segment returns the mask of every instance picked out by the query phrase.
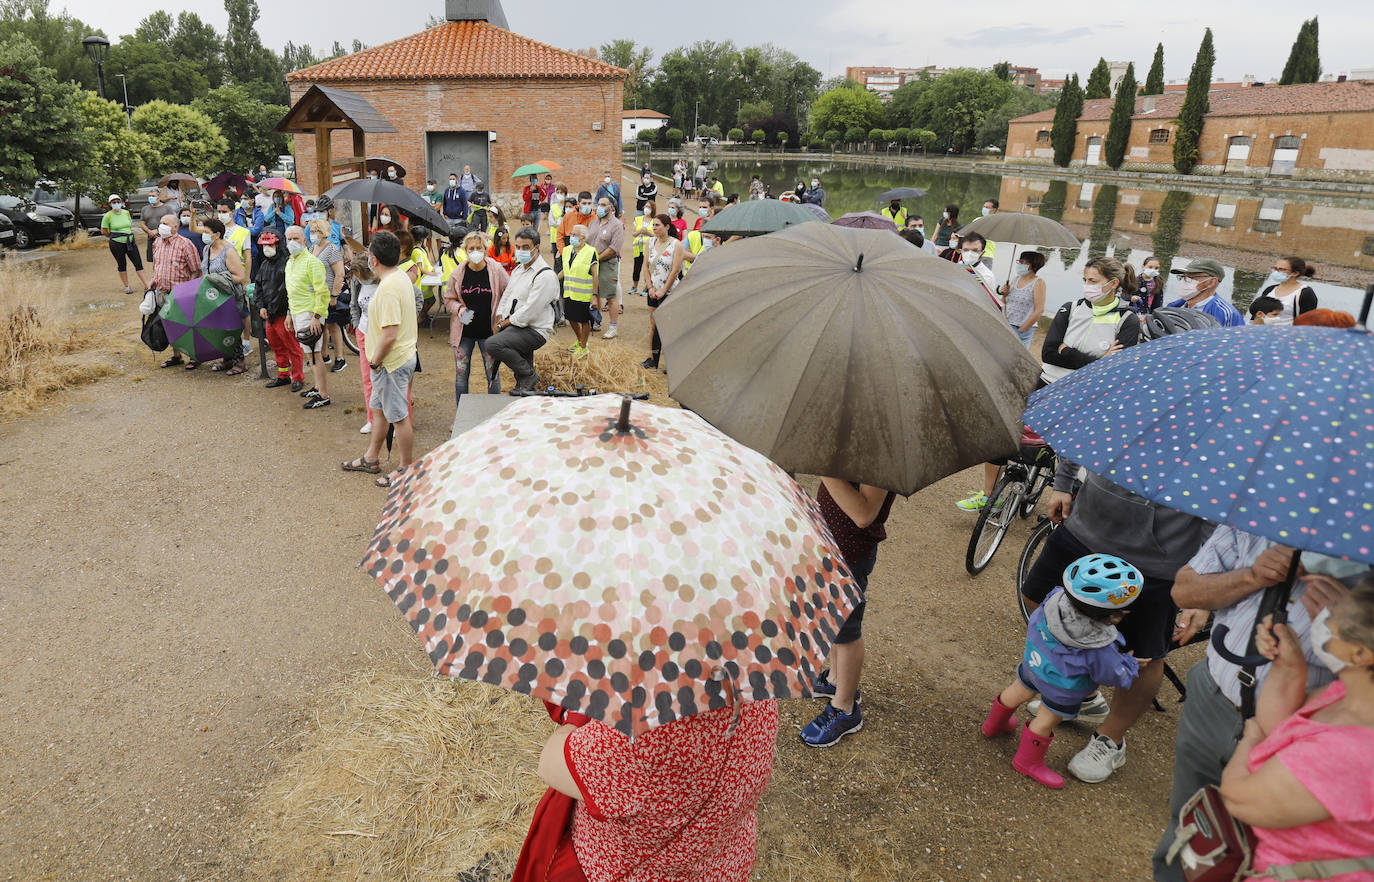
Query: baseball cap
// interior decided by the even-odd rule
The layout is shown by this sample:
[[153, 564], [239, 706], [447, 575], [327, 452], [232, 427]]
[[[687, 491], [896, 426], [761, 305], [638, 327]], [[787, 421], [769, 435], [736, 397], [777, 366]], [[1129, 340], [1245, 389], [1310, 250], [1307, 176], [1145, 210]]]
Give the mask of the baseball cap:
[[1219, 261], [1211, 258], [1198, 258], [1190, 261], [1188, 265], [1182, 269], [1171, 269], [1170, 273], [1176, 275], [1183, 275], [1191, 273], [1203, 273], [1218, 279], [1224, 279], [1225, 273], [1223, 266]]
[[112, 194], [108, 197], [107, 202], [121, 201], [120, 202], [124, 201], [122, 196], [116, 194]]

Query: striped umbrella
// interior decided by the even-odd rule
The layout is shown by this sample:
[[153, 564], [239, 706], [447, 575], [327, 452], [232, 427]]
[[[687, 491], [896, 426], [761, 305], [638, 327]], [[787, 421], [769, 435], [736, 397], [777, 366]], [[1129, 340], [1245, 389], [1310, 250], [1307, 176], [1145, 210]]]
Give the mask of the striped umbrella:
[[159, 313], [170, 345], [194, 361], [206, 361], [235, 355], [239, 351], [242, 322], [234, 297], [221, 289], [204, 277], [176, 284], [173, 288]]

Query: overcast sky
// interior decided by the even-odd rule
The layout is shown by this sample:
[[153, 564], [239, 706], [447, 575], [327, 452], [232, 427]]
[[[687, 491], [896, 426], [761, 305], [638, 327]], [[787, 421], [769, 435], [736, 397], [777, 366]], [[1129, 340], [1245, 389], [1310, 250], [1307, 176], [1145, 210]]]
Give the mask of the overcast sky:
[[[566, 48], [593, 46], [622, 36], [652, 47], [656, 58], [674, 47], [701, 40], [734, 40], [738, 46], [772, 42], [791, 50], [827, 75], [842, 74], [846, 65], [939, 66], [988, 66], [1000, 59], [1039, 68], [1043, 77], [1060, 77], [1073, 70], [1085, 77], [1099, 56], [1136, 63], [1142, 81], [1158, 40], [1165, 42], [1166, 79], [1185, 79], [1205, 27], [1212, 26], [1217, 50], [1215, 74], [1231, 81], [1249, 73], [1266, 80], [1279, 75], [1302, 19], [1319, 14], [1322, 72], [1338, 73], [1374, 66], [1374, 5], [1364, 0], [1328, 0], [1315, 4], [1253, 0], [1236, 6], [1196, 0], [1154, 0], [1150, 3], [1106, 4], [1098, 0], [938, 2], [927, 0], [691, 0], [684, 2], [567, 2], [563, 0], [508, 0], [502, 5], [513, 31]], [[320, 48], [358, 38], [372, 45], [421, 31], [428, 15], [444, 13], [444, 0], [259, 0], [263, 15], [258, 25], [266, 44], [279, 51], [287, 40]], [[61, 7], [114, 37], [132, 31], [142, 17], [157, 9], [193, 10], [222, 30], [227, 20], [221, 2], [156, 2], [152, 0], [50, 0], [54, 10]]]

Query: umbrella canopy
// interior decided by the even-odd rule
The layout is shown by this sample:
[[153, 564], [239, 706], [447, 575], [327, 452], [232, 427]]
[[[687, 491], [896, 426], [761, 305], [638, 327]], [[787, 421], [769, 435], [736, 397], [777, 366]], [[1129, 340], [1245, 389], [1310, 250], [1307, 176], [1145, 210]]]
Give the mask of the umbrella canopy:
[[801, 203], [802, 207], [814, 214], [819, 221], [827, 223], [831, 221], [831, 215], [821, 206], [814, 203]]
[[258, 187], [267, 189], [276, 190], [297, 194], [303, 194], [303, 190], [295, 183], [283, 177], [270, 177], [256, 183]]
[[398, 177], [405, 177], [407, 173], [404, 165], [392, 159], [378, 156], [368, 157], [365, 162], [364, 175], [368, 173], [375, 172], [381, 177], [385, 177], [388, 166], [394, 166], [397, 170]]
[[550, 165], [546, 164], [541, 161], [520, 166], [512, 175], [512, 178], [528, 177], [530, 175], [536, 175], [561, 169], [557, 164]]
[[1020, 436], [1020, 414], [1040, 372], [1039, 363], [1018, 340], [971, 272], [911, 247], [905, 240], [881, 231], [848, 229], [828, 224], [806, 224], [768, 236], [711, 250], [655, 314], [673, 397], [725, 432], [790, 470], [863, 482], [908, 494], [962, 468], [1016, 451]]
[[239, 353], [242, 322], [234, 297], [220, 289], [204, 276], [175, 285], [159, 313], [170, 345], [197, 362], [232, 356]]
[[1374, 341], [1366, 330], [1307, 327], [1239, 327], [1194, 330], [1141, 344], [1085, 366], [1034, 395], [1024, 421], [1053, 445], [1056, 452], [1141, 496], [1172, 508], [1302, 549], [1374, 563]]
[[918, 188], [910, 187], [901, 187], [885, 191], [876, 197], [874, 201], [883, 202], [889, 202], [895, 200], [901, 200], [911, 198], [918, 198], [927, 195], [927, 191]]
[[253, 185], [244, 175], [229, 172], [225, 172], [211, 179], [205, 183], [204, 188], [207, 193], [212, 199], [217, 200], [221, 198], [228, 187], [234, 187], [239, 193], [248, 192]]
[[869, 211], [847, 213], [831, 223], [843, 227], [866, 229], [885, 230], [891, 232], [897, 232], [897, 226], [893, 220], [880, 214]]
[[560, 163], [546, 159], [536, 160], [537, 164], [544, 166], [546, 170], [551, 172], [560, 170], [564, 167]]
[[837, 630], [861, 598], [812, 499], [778, 468], [682, 409], [637, 404], [620, 430], [628, 401], [612, 394], [568, 399], [529, 397], [439, 447], [400, 473], [363, 563], [402, 611], [440, 673], [502, 686], [585, 713], [632, 736], [681, 717], [729, 704], [731, 679], [741, 701], [805, 696]]
[[354, 179], [336, 186], [325, 193], [335, 201], [353, 201], [390, 205], [414, 222], [446, 235], [450, 232], [449, 222], [421, 195], [401, 185], [390, 181], [368, 179]]
[[170, 182], [185, 183], [189, 183], [195, 187], [201, 186], [199, 180], [194, 176], [184, 173], [173, 173], [164, 176], [158, 180], [158, 185], [165, 188]]
[[1058, 248], [1080, 248], [1082, 243], [1061, 223], [1039, 215], [1023, 213], [1000, 212], [977, 218], [960, 231], [962, 236], [975, 231], [989, 241]]
[[777, 231], [795, 225], [818, 222], [818, 217], [800, 205], [779, 200], [750, 200], [725, 209], [701, 226], [701, 231], [724, 237], [737, 236], [757, 236]]

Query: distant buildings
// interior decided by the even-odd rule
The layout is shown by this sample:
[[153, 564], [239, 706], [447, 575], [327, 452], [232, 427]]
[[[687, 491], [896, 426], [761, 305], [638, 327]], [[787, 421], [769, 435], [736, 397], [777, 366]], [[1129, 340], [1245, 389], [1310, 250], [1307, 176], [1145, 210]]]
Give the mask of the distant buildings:
[[668, 121], [667, 115], [647, 109], [622, 110], [622, 143], [628, 143], [636, 140], [639, 132], [645, 129], [656, 130], [662, 128]]
[[[932, 78], [942, 76], [949, 69], [931, 65], [919, 68], [870, 67], [846, 67], [846, 78], [856, 81], [878, 95], [881, 100], [887, 101], [899, 87], [924, 75]], [[1016, 85], [1040, 93], [1056, 92], [1062, 89], [1064, 80], [1046, 80], [1041, 77], [1036, 67], [1014, 66], [1010, 67], [1011, 81]], [[1123, 74], [1125, 67], [1123, 62], [1122, 67]]]

